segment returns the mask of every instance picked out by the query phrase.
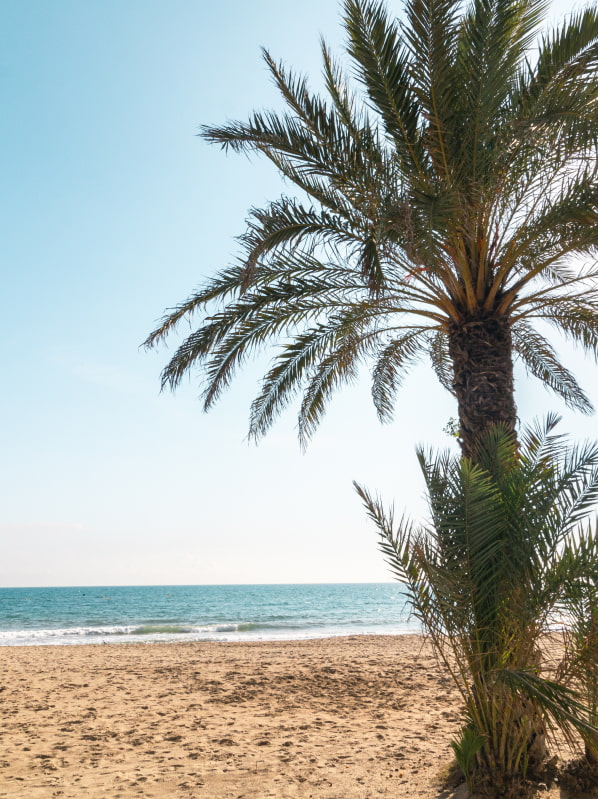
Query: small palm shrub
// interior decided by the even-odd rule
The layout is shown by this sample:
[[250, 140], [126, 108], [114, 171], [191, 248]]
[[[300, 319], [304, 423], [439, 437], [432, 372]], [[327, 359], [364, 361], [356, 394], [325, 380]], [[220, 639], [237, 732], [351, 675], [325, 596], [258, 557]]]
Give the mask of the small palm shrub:
[[[580, 531], [580, 525], [598, 498], [598, 446], [590, 445], [569, 448], [554, 431], [558, 418], [551, 415], [545, 423], [524, 430], [517, 448], [512, 433], [498, 425], [481, 438], [474, 458], [460, 458], [447, 453], [435, 457], [420, 449], [417, 454], [426, 483], [431, 517], [429, 524], [416, 524], [404, 516], [399, 521], [362, 487], [355, 485], [380, 533], [380, 546], [395, 576], [406, 585], [413, 610], [460, 691], [465, 705], [465, 726], [452, 746], [470, 791], [493, 797], [518, 797], [530, 794], [534, 780], [545, 778], [548, 760], [547, 735], [557, 727], [573, 742], [579, 733], [593, 746], [597, 740], [595, 696], [581, 695], [569, 666], [548, 677], [542, 665], [541, 643], [555, 618], [598, 571], [598, 532]], [[580, 626], [591, 624], [597, 618], [580, 609]], [[578, 666], [594, 661], [578, 657]], [[586, 626], [579, 632], [588, 639]]]

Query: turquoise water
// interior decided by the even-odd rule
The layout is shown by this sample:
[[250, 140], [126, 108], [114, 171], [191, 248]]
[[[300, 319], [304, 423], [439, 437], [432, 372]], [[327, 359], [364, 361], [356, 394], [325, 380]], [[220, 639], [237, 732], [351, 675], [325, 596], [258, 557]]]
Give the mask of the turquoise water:
[[237, 641], [298, 639], [360, 634], [398, 634], [418, 631], [417, 623], [409, 617], [409, 610], [399, 584], [376, 584], [252, 585], [226, 586], [167, 586], [28, 588], [0, 589], [0, 645], [35, 645], [187, 640]]

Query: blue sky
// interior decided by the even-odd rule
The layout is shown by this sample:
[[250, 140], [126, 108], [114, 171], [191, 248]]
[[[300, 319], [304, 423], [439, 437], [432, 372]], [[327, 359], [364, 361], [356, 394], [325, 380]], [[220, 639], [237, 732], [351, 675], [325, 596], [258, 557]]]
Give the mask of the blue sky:
[[[165, 309], [184, 299], [206, 276], [232, 259], [248, 208], [278, 196], [284, 189], [268, 164], [226, 155], [195, 137], [199, 125], [246, 117], [250, 109], [278, 104], [260, 57], [261, 46], [320, 81], [319, 34], [337, 49], [342, 41], [337, 2], [305, 0], [300, 6], [265, 0], [212, 3], [183, 0], [3, 0], [1, 7], [0, 87], [4, 112], [0, 127], [3, 187], [0, 216], [4, 307], [0, 344], [3, 369], [0, 546], [0, 585], [51, 585], [373, 581], [389, 579], [372, 530], [350, 485], [354, 478], [416, 514], [425, 509], [413, 451], [416, 443], [451, 446], [442, 430], [456, 408], [425, 367], [417, 368], [400, 396], [394, 424], [380, 427], [369, 399], [366, 372], [359, 385], [338, 395], [306, 455], [298, 448], [293, 411], [287, 413], [258, 447], [246, 443], [248, 408], [259, 378], [260, 363], [245, 371], [213, 412], [201, 413], [196, 380], [184, 385], [176, 395], [159, 394], [159, 375], [169, 351], [147, 353], [138, 348]], [[518, 380], [519, 415], [525, 420], [563, 406], [536, 384]], [[596, 402], [598, 397], [598, 370], [576, 354], [569, 361]], [[581, 438], [595, 435], [597, 421], [565, 413], [564, 429]], [[552, 6], [556, 14], [570, 10], [564, 2]]]

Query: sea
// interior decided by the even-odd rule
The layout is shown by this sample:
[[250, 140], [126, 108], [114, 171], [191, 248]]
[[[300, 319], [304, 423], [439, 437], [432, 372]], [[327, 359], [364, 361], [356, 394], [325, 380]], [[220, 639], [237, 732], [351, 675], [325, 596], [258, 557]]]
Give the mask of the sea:
[[411, 617], [406, 597], [398, 583], [374, 584], [324, 584], [160, 586], [0, 588], [0, 645], [53, 645], [183, 641], [237, 641], [294, 640], [365, 634], [399, 634], [420, 632], [417, 621]]

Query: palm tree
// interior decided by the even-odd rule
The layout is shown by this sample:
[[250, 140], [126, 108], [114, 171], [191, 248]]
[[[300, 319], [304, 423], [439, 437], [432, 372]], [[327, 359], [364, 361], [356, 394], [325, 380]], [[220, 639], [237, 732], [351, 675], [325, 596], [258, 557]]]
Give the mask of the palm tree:
[[494, 421], [514, 430], [513, 356], [574, 408], [590, 413], [592, 404], [535, 323], [544, 320], [591, 353], [598, 355], [597, 273], [591, 260], [598, 242], [598, 185], [596, 181], [596, 141], [598, 134], [598, 12], [595, 5], [570, 16], [556, 31], [535, 36], [546, 6], [544, 0], [470, 0], [466, 6], [455, 0], [406, 0], [403, 22], [392, 20], [378, 0], [344, 0], [344, 23], [353, 76], [365, 94], [357, 94], [323, 42], [322, 51], [327, 99], [310, 93], [306, 80], [264, 54], [269, 70], [286, 104], [286, 111], [253, 113], [248, 121], [204, 128], [203, 137], [231, 151], [266, 155], [301, 196], [285, 196], [250, 212], [238, 262], [219, 272], [185, 302], [170, 310], [144, 344], [153, 348], [171, 334], [181, 320], [199, 316], [198, 326], [180, 345], [162, 373], [162, 385], [175, 388], [189, 371], [201, 366], [205, 379], [204, 405], [207, 410], [227, 387], [237, 367], [263, 347], [281, 344], [251, 409], [250, 436], [261, 437], [279, 412], [302, 390], [298, 432], [303, 443], [314, 432], [334, 388], [355, 378], [360, 363], [371, 364], [373, 398], [380, 420], [389, 421], [404, 374], [421, 356], [428, 355], [441, 383], [457, 397], [463, 453], [471, 456], [478, 436]]
[[[559, 418], [550, 416], [545, 425], [524, 430], [519, 453], [513, 451], [512, 433], [499, 425], [480, 436], [474, 459], [417, 452], [429, 497], [430, 523], [417, 525], [404, 516], [398, 522], [363, 488], [356, 486], [379, 532], [381, 547], [395, 576], [406, 585], [414, 615], [418, 618], [463, 696], [466, 723], [453, 748], [471, 791], [482, 790], [488, 796], [515, 797], [531, 787], [530, 778], [541, 779], [546, 765], [546, 732], [555, 724], [567, 734], [579, 733], [592, 754], [598, 744], [596, 702], [596, 635], [588, 621], [587, 608], [578, 608], [566, 657], [554, 676], [546, 670], [542, 649], [556, 620], [575, 603], [589, 598], [598, 568], [598, 529], [580, 530], [580, 524], [598, 500], [598, 445], [568, 448], [553, 430]], [[594, 682], [584, 683], [589, 671]]]

